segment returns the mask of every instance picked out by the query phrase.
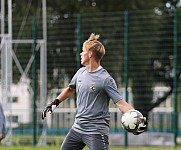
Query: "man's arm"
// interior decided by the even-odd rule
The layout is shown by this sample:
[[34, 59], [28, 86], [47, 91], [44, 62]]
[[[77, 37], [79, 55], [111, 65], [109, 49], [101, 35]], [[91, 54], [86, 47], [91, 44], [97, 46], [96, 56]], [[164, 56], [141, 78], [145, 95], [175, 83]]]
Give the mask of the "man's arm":
[[[116, 103], [116, 104], [121, 112], [125, 113], [126, 112], [130, 110], [131, 110], [135, 109], [128, 103], [123, 99], [122, 99], [120, 100]], [[144, 116], [141, 120], [140, 118], [139, 126], [137, 130], [138, 131], [133, 132], [134, 135], [137, 135], [142, 133], [147, 129], [147, 125], [148, 123], [146, 118]], [[128, 132], [130, 132], [129, 130]]]
[[47, 112], [52, 113], [55, 109], [61, 102], [65, 100], [73, 94], [74, 90], [73, 88], [68, 87], [64, 89], [57, 97], [54, 101], [47, 105], [46, 106], [42, 112], [42, 117], [43, 121], [46, 116], [46, 114]]
[[72, 87], [68, 87], [66, 88], [58, 95], [56, 99], [57, 99], [61, 102], [65, 100], [69, 97], [74, 93], [75, 89], [71, 88]]
[[116, 104], [121, 112], [125, 113], [125, 112], [129, 110], [134, 109], [132, 106], [123, 99], [119, 100]]

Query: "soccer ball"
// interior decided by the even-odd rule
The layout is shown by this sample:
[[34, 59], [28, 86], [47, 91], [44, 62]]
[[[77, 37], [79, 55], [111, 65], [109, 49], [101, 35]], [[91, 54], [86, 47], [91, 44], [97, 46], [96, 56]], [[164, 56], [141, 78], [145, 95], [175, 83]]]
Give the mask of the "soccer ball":
[[142, 113], [137, 110], [130, 110], [126, 112], [122, 115], [121, 119], [121, 123], [124, 129], [127, 130], [127, 131], [132, 133], [137, 131], [139, 127], [139, 125], [142, 121], [144, 117], [143, 117]]

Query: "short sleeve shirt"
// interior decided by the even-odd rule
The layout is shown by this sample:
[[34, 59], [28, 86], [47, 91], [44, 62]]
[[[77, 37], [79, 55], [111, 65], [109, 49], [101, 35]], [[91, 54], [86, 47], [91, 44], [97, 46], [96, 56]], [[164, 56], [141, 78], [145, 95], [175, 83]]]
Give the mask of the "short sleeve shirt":
[[88, 134], [108, 134], [109, 130], [110, 115], [109, 110], [109, 103], [110, 99], [115, 103], [122, 99], [122, 95], [121, 94], [118, 90], [115, 81], [105, 69], [101, 67], [99, 70], [92, 72], [88, 72], [87, 68], [85, 67], [81, 67], [74, 76], [69, 84], [69, 87], [76, 89], [76, 95], [77, 97], [76, 101], [77, 109], [76, 114], [75, 121], [72, 128], [78, 132]]

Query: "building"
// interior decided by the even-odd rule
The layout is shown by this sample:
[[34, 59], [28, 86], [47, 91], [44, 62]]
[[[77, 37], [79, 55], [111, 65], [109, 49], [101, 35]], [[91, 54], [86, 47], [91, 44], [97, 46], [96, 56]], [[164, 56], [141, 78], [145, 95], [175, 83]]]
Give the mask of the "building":
[[6, 118], [7, 126], [9, 126], [11, 122], [11, 126], [15, 128], [16, 127], [17, 127], [21, 124], [27, 124], [31, 122], [32, 121], [31, 112], [32, 114], [31, 99], [31, 94], [30, 89], [31, 91], [31, 86], [30, 86], [28, 81], [27, 80], [25, 81], [21, 81], [16, 84], [12, 84], [11, 89], [11, 99], [7, 100], [5, 101], [7, 102], [2, 101], [2, 90], [0, 90], [1, 103], [2, 103], [4, 110], [4, 111]]

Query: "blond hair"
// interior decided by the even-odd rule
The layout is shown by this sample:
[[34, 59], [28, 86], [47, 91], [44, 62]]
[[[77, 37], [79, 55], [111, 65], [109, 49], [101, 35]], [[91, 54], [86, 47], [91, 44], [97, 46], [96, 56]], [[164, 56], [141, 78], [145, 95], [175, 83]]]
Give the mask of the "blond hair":
[[100, 36], [101, 35], [97, 35], [94, 33], [92, 33], [89, 38], [89, 39], [84, 42], [83, 45], [85, 47], [87, 51], [92, 51], [94, 55], [94, 56], [97, 60], [101, 60], [102, 58], [105, 54], [105, 49], [103, 44], [99, 41], [98, 40]]

